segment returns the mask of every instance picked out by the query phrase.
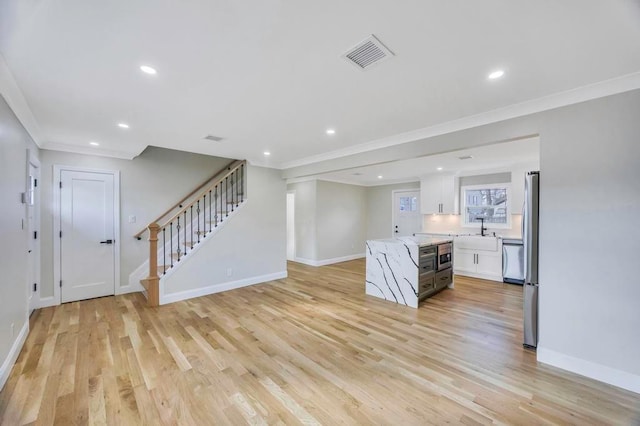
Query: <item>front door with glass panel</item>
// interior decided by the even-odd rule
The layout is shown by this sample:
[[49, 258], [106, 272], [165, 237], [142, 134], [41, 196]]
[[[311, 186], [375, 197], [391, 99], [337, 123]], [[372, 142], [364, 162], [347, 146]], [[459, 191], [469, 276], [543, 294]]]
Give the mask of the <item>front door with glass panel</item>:
[[411, 236], [422, 231], [422, 216], [419, 209], [420, 204], [419, 193], [418, 189], [410, 191], [395, 191], [393, 196], [394, 200], [393, 215], [392, 220], [393, 224], [393, 236]]

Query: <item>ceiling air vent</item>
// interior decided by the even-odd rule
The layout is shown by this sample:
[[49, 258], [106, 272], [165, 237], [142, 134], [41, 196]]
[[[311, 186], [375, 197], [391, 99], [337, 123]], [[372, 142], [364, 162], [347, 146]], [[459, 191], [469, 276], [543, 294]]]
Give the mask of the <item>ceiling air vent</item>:
[[346, 60], [359, 68], [359, 69], [364, 70], [376, 64], [392, 57], [393, 53], [388, 49], [373, 35], [372, 35], [359, 43], [353, 48], [342, 55]]
[[206, 140], [212, 141], [216, 142], [219, 142], [223, 140], [225, 138], [221, 137], [212, 135], [208, 135], [203, 138]]

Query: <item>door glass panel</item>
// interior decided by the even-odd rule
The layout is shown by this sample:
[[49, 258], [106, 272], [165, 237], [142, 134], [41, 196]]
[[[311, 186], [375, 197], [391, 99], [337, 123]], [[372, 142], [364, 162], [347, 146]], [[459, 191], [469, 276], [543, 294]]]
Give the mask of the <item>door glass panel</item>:
[[417, 197], [400, 197], [400, 211], [417, 211]]

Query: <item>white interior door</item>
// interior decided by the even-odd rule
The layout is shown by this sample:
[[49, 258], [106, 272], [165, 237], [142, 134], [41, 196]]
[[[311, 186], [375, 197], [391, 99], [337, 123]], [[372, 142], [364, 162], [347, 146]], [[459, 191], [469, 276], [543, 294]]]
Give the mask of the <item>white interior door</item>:
[[286, 203], [286, 221], [287, 243], [287, 260], [293, 261], [295, 258], [295, 193], [287, 193]]
[[40, 220], [40, 198], [39, 194], [40, 172], [40, 165], [38, 160], [28, 155], [26, 203], [27, 209], [27, 230], [28, 234], [27, 255], [27, 287], [29, 315], [32, 313], [39, 301], [38, 293], [40, 289]]
[[116, 255], [115, 251], [116, 225], [115, 181], [114, 174], [108, 173], [65, 170], [60, 171], [60, 259], [61, 303], [115, 294]]
[[393, 196], [393, 236], [397, 237], [402, 236], [409, 236], [422, 231], [422, 222], [423, 218], [420, 209], [420, 194], [419, 190], [412, 190], [410, 191], [394, 191]]

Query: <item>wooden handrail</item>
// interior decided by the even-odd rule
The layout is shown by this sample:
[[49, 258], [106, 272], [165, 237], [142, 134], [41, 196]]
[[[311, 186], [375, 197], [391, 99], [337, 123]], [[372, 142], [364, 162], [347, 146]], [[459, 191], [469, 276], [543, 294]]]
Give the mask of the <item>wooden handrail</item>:
[[[230, 172], [244, 162], [246, 160], [234, 160], [214, 175], [205, 181], [178, 202], [168, 209], [162, 214], [152, 221], [152, 223], [157, 223], [168, 214], [189, 199], [199, 191], [206, 187], [206, 190], [199, 195], [201, 195], [212, 186], [213, 186], [230, 174]], [[142, 235], [149, 229], [146, 227], [134, 235], [134, 238], [141, 240]], [[223, 177], [217, 178], [223, 173], [225, 173]], [[182, 213], [181, 209], [180, 213]]]
[[163, 227], [173, 221], [182, 214], [195, 204], [197, 199], [199, 199], [212, 188], [219, 184], [226, 178], [230, 175], [242, 165], [246, 163], [246, 160], [239, 160], [235, 162], [230, 166], [224, 174], [217, 178], [196, 196], [193, 201], [179, 210], [178, 212], [168, 219], [162, 224], [159, 226]]

